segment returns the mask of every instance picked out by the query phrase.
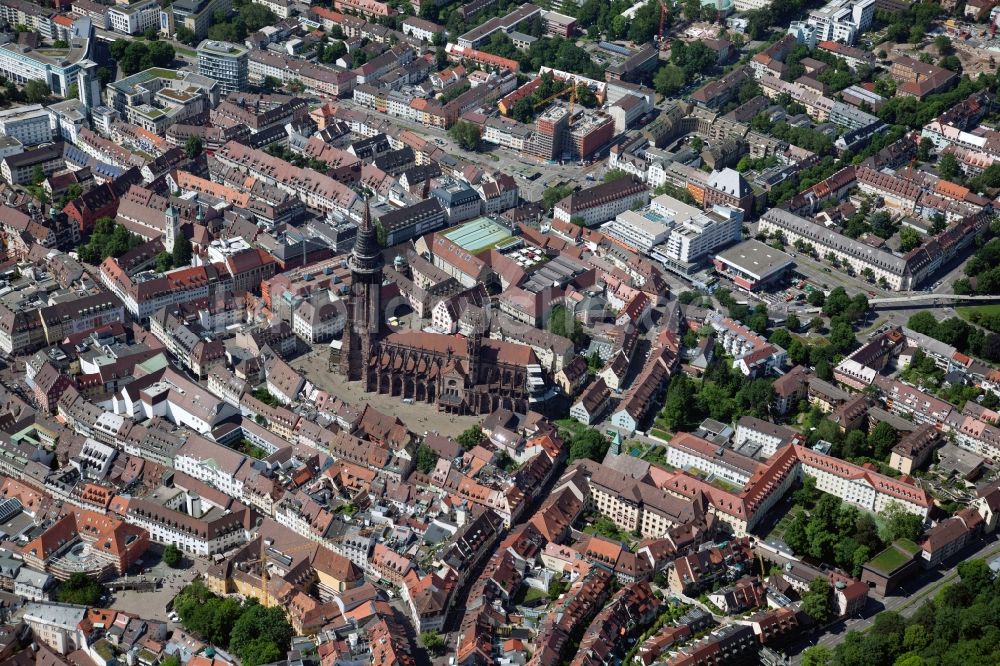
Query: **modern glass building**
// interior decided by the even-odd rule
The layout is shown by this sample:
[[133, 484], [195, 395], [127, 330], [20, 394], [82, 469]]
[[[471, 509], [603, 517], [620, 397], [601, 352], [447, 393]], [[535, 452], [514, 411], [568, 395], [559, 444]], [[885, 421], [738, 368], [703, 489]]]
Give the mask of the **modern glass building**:
[[221, 93], [223, 96], [236, 91], [246, 91], [248, 83], [248, 49], [242, 46], [226, 42], [212, 40], [205, 40], [200, 43], [197, 50], [199, 74], [219, 81], [222, 85]]

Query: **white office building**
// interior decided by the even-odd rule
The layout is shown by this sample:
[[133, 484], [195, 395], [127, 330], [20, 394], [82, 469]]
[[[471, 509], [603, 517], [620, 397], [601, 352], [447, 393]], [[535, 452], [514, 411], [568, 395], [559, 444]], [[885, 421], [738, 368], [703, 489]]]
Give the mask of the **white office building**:
[[116, 32], [129, 35], [140, 34], [151, 28], [159, 29], [160, 8], [157, 0], [141, 0], [132, 4], [118, 4], [108, 9], [108, 19], [112, 29]]
[[659, 214], [651, 210], [640, 212], [628, 210], [620, 214], [613, 220], [602, 226], [602, 232], [617, 239], [634, 250], [649, 254], [653, 247], [667, 240], [670, 234], [670, 228], [665, 218]]
[[83, 65], [89, 62], [90, 38], [72, 37], [69, 49], [34, 49], [26, 45], [15, 43], [10, 43], [0, 46], [0, 75], [17, 84], [23, 85], [32, 80], [43, 80], [55, 94], [67, 98], [71, 86], [77, 82], [77, 75]]
[[711, 211], [704, 211], [666, 195], [660, 195], [651, 202], [650, 211], [663, 220], [669, 231], [665, 241], [653, 250], [652, 255], [669, 267], [686, 272], [693, 266], [701, 262], [717, 250], [741, 240], [744, 215], [741, 209], [716, 204]]
[[868, 30], [871, 26], [874, 17], [876, 0], [833, 0], [826, 5], [810, 13], [806, 22], [816, 28], [816, 41], [833, 41], [853, 45], [858, 35]]

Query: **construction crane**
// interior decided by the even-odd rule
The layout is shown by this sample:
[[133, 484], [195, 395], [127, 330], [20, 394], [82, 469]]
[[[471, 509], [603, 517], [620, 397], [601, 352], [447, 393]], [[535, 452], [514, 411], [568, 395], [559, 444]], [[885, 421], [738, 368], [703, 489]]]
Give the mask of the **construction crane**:
[[[563, 95], [567, 92], [567, 88], [564, 88], [540, 101], [535, 103], [535, 109]], [[575, 90], [575, 86], [571, 86], [574, 90]]]
[[[261, 604], [265, 608], [269, 606], [269, 596], [268, 585], [269, 575], [267, 569], [267, 565], [269, 558], [275, 556], [268, 553], [267, 551], [270, 546], [269, 539], [261, 538], [261, 544], [260, 557], [257, 559], [246, 561], [242, 564], [247, 565], [260, 564], [261, 570], [260, 578]], [[278, 551], [277, 555], [287, 556], [299, 552], [316, 549], [320, 544], [313, 542], [308, 543], [290, 548], [284, 551]]]
[[660, 15], [658, 37], [659, 35], [659, 43], [662, 44], [665, 24], [665, 19], [669, 12], [669, 8], [667, 4], [666, 0], [659, 0], [660, 8]]

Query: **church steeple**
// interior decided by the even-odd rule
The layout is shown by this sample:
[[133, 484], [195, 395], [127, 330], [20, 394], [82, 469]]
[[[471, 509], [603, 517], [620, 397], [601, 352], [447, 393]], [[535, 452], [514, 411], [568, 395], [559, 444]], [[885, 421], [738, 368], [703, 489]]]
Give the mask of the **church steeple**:
[[167, 252], [172, 252], [180, 233], [180, 221], [179, 214], [176, 208], [170, 202], [165, 212], [165, 222], [164, 247]]

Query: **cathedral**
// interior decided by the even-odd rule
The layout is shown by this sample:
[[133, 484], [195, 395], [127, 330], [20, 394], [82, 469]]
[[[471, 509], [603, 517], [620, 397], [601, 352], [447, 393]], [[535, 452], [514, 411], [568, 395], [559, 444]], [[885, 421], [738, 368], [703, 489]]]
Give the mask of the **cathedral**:
[[467, 337], [416, 331], [386, 332], [381, 304], [384, 260], [367, 207], [347, 263], [353, 279], [347, 301], [347, 315], [337, 367], [349, 381], [362, 381], [367, 392], [376, 392], [436, 405], [440, 411], [457, 414], [488, 414], [502, 407], [522, 414], [529, 410], [528, 366], [540, 363], [530, 346], [489, 339], [480, 330]]

